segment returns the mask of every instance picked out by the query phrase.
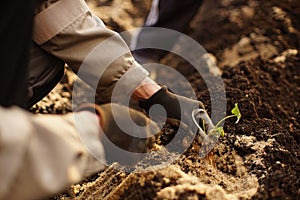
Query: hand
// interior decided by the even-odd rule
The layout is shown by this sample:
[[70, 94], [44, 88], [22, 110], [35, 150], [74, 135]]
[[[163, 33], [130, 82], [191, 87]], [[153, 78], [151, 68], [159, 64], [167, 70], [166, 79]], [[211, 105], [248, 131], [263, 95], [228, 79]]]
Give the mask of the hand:
[[188, 125], [193, 132], [196, 132], [198, 126], [194, 123], [193, 116], [196, 110], [199, 109], [203, 112], [205, 112], [205, 115], [198, 115], [203, 119], [205, 123], [206, 128], [210, 129], [214, 127], [210, 119], [206, 113], [205, 108], [202, 102], [184, 97], [176, 94], [172, 93], [164, 86], [150, 98], [139, 102], [140, 107], [144, 109], [150, 116], [154, 120], [155, 120], [166, 114], [167, 118], [172, 119], [178, 120]]
[[[114, 162], [118, 162], [122, 165], [128, 165], [132, 166], [142, 159], [144, 153], [145, 153], [150, 149], [154, 142], [157, 134], [160, 133], [160, 130], [156, 124], [145, 115], [141, 112], [118, 104], [111, 103], [102, 105], [87, 104], [80, 107], [79, 110], [86, 110], [94, 112], [99, 116], [100, 122], [100, 126], [104, 134], [101, 134], [100, 137], [104, 147], [106, 159], [109, 165]], [[128, 112], [131, 118], [131, 120], [127, 118]], [[134, 124], [130, 123], [134, 122]]]

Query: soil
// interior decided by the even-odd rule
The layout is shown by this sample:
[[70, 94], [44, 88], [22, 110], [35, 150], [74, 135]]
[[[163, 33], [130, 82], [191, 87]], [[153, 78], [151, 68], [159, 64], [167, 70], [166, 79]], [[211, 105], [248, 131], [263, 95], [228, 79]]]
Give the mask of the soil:
[[[225, 84], [228, 114], [234, 103], [238, 102], [242, 115], [241, 121], [235, 125], [233, 119], [227, 120], [224, 127], [226, 133], [224, 137], [220, 139], [218, 144], [206, 158], [200, 158], [198, 152], [199, 144], [196, 140], [189, 149], [172, 164], [161, 169], [154, 169], [146, 172], [126, 173], [121, 170], [117, 170], [116, 164], [76, 185], [71, 186], [65, 193], [53, 198], [58, 199], [300, 199], [300, 62], [300, 4], [298, 0], [271, 0], [267, 1], [249, 0], [211, 0], [205, 2], [192, 22], [187, 33], [204, 47], [216, 60], [218, 66], [222, 72], [222, 77]], [[104, 21], [108, 26], [117, 31], [123, 31], [140, 25], [149, 9], [150, 1], [126, 0], [118, 0], [106, 1], [88, 1], [91, 7]], [[75, 76], [68, 70], [65, 79], [44, 100], [33, 107], [32, 112], [55, 113], [63, 113], [71, 111], [71, 98], [72, 82]], [[203, 101], [209, 111], [211, 107], [208, 92], [202, 79], [187, 62], [170, 54], [161, 62], [173, 67], [187, 78], [191, 83], [199, 99]], [[174, 127], [170, 126], [165, 128], [161, 141], [168, 139], [175, 131]]]

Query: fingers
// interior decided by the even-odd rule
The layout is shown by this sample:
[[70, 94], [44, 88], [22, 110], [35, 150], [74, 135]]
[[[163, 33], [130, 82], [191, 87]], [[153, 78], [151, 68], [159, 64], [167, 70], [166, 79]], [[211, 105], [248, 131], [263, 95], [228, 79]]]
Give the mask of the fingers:
[[138, 162], [143, 159], [144, 155], [152, 146], [155, 140], [156, 135], [160, 133], [160, 130], [156, 123], [151, 120], [144, 114], [136, 110], [117, 104], [111, 103], [102, 105], [89, 104], [81, 106], [80, 110], [87, 110], [95, 113], [99, 116], [100, 120], [100, 126], [103, 133], [99, 133], [101, 142], [102, 142], [105, 150], [105, 155], [107, 164], [111, 164], [117, 162], [124, 166], [133, 166]]

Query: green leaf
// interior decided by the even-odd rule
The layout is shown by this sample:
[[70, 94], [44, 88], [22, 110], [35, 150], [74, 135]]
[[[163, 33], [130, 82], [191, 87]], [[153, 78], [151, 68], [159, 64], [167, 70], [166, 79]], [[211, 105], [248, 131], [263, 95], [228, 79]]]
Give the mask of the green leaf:
[[214, 127], [214, 128], [210, 130], [209, 135], [213, 134], [211, 135], [217, 135], [217, 136], [221, 135], [223, 138], [225, 135], [225, 133], [223, 127]]
[[216, 129], [223, 138], [225, 135], [225, 133], [223, 127], [217, 127]]
[[235, 123], [237, 124], [239, 121], [241, 117], [241, 115], [240, 111], [238, 107], [238, 103], [235, 103], [235, 107], [231, 110], [231, 113], [237, 117], [237, 119]]

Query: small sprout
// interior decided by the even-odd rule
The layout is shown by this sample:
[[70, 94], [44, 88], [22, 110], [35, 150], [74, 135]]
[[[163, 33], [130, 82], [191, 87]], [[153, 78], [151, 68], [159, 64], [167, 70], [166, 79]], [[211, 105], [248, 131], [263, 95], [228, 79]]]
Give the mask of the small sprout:
[[225, 136], [225, 132], [223, 128], [224, 127], [215, 127], [215, 129], [223, 138]]
[[[206, 137], [207, 134], [209, 135], [220, 135], [224, 138], [225, 134], [223, 127], [221, 125], [225, 120], [229, 118], [236, 117], [237, 119], [235, 123], [237, 124], [241, 118], [241, 114], [239, 109], [238, 107], [238, 103], [235, 103], [235, 107], [231, 110], [232, 115], [227, 116], [222, 119], [212, 128], [211, 127], [208, 133], [207, 133], [206, 124], [205, 122], [210, 121], [210, 124], [213, 125], [206, 113], [206, 112], [200, 109], [195, 109], [192, 114], [192, 118], [194, 122], [198, 127], [201, 130], [200, 133], [203, 137]], [[200, 127], [195, 118], [195, 116], [200, 116], [201, 114], [205, 113], [204, 116], [200, 117], [202, 120], [203, 125], [203, 129]]]
[[222, 136], [223, 138], [225, 135], [225, 133], [223, 127], [222, 128], [221, 123], [225, 121], [225, 120], [229, 118], [236, 117], [237, 119], [235, 123], [237, 124], [241, 118], [241, 114], [239, 109], [238, 107], [238, 103], [235, 103], [235, 107], [231, 110], [232, 115], [227, 116], [222, 119], [218, 122], [214, 128], [209, 131], [209, 134], [216, 132]]

